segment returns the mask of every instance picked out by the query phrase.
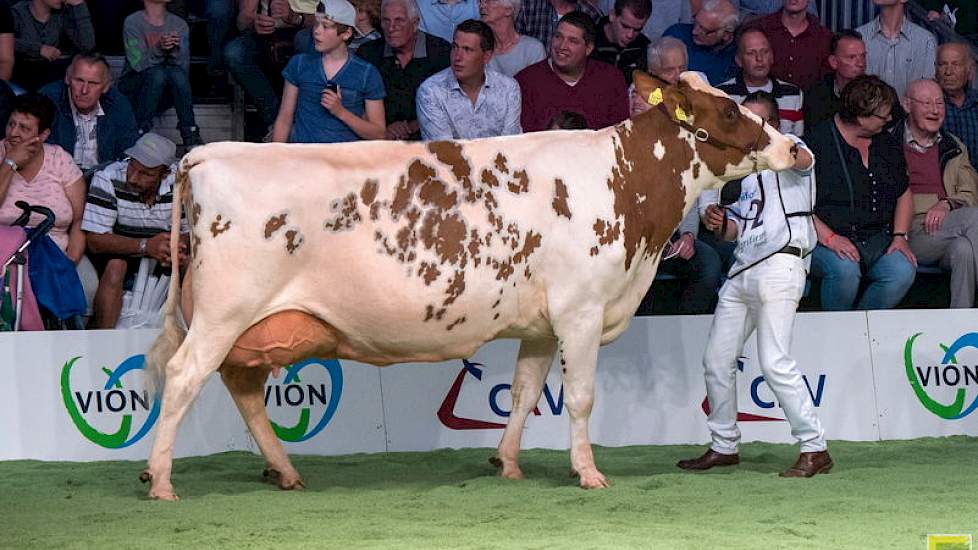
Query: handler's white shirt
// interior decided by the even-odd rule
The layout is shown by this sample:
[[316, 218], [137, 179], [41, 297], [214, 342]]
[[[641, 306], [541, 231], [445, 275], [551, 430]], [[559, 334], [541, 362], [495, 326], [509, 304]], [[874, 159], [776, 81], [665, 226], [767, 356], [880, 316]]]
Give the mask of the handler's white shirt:
[[[815, 189], [814, 163], [806, 170], [790, 169], [778, 172], [768, 170], [743, 178], [740, 198], [730, 208], [741, 217], [727, 215], [740, 226], [734, 255], [735, 260], [728, 276], [733, 277], [789, 245], [800, 248], [806, 256], [806, 270], [810, 263], [809, 255], [818, 242], [811, 215], [786, 217], [790, 213], [813, 212]], [[798, 137], [788, 135], [802, 147], [808, 148]]]

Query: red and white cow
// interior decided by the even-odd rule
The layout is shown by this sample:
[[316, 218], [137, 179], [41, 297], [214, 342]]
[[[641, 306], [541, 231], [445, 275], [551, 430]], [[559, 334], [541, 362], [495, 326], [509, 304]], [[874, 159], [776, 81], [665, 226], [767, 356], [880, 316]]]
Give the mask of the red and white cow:
[[147, 358], [147, 371], [165, 376], [162, 410], [152, 453], [142, 480], [151, 480], [150, 497], [175, 499], [170, 480], [173, 447], [178, 424], [208, 375], [218, 369], [282, 489], [303, 486], [272, 429], [261, 396], [270, 368], [311, 356], [343, 358], [380, 365], [402, 362], [431, 362], [471, 356], [482, 344], [499, 337], [522, 340], [512, 388], [513, 409], [495, 459], [504, 477], [522, 478], [517, 461], [524, 422], [537, 401], [555, 354], [559, 357], [572, 436], [571, 462], [583, 488], [606, 487], [606, 478], [595, 468], [588, 432], [598, 348], [622, 334], [653, 279], [665, 243], [702, 190], [762, 168], [784, 169], [793, 163], [794, 144], [690, 72], [675, 87], [637, 73], [637, 90], [658, 107], [616, 126], [597, 131], [560, 131], [470, 141], [418, 143], [369, 142], [328, 145], [217, 143], [195, 149], [183, 158], [174, 201], [186, 200], [191, 222], [193, 319], [186, 335], [177, 326], [178, 283], [173, 279], [164, 329]]

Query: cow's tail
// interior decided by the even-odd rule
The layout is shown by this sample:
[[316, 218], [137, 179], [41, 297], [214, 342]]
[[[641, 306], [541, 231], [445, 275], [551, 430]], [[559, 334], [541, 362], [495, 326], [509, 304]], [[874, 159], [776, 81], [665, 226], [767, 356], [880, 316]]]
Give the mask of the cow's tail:
[[174, 355], [186, 336], [186, 325], [180, 309], [181, 296], [180, 259], [179, 253], [182, 201], [185, 191], [189, 189], [189, 171], [191, 166], [185, 157], [181, 162], [175, 177], [172, 203], [170, 243], [172, 270], [167, 299], [163, 308], [163, 328], [145, 356], [145, 387], [149, 395], [161, 394], [165, 383], [165, 366]]

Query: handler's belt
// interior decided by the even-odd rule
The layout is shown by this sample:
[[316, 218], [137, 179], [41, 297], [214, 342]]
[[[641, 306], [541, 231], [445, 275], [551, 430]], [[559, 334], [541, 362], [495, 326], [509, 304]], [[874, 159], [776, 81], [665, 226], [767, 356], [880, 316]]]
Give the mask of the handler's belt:
[[804, 257], [804, 253], [802, 249], [798, 247], [788, 245], [777, 251], [776, 254], [781, 253], [796, 256], [803, 258]]

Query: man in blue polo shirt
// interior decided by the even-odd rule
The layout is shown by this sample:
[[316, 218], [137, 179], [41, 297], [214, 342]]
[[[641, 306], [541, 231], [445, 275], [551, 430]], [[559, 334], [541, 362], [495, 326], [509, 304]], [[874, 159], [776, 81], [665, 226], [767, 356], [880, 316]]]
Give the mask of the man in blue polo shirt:
[[711, 84], [716, 85], [734, 77], [736, 73], [734, 59], [736, 52], [735, 35], [739, 22], [738, 9], [728, 0], [705, 0], [694, 18], [693, 23], [677, 23], [668, 28], [663, 35], [674, 37], [684, 42], [688, 52], [688, 70], [704, 72]]
[[454, 30], [457, 25], [466, 20], [480, 18], [479, 0], [417, 0], [416, 4], [420, 17], [420, 30], [426, 33], [440, 38], [448, 42], [452, 41]]

